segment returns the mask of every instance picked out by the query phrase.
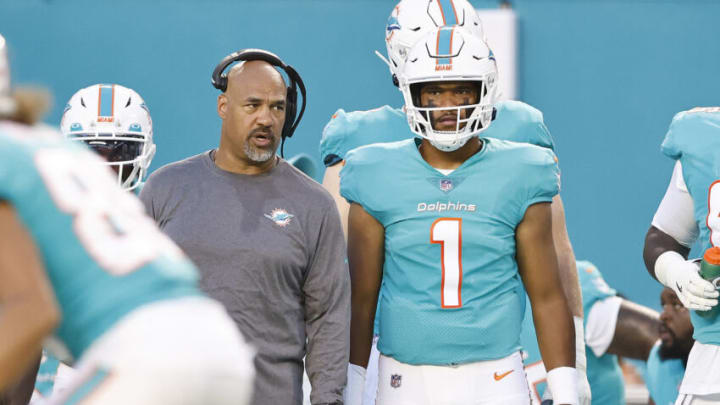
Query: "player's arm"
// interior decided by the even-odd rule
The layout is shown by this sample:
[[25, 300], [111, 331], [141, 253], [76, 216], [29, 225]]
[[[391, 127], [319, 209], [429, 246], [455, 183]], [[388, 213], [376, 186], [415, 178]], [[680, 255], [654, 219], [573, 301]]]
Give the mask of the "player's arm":
[[699, 276], [697, 265], [687, 260], [690, 247], [697, 236], [698, 230], [693, 213], [694, 207], [692, 198], [688, 192], [683, 179], [681, 164], [677, 162], [667, 190], [654, 216], [651, 226], [646, 235], [643, 256], [648, 272], [662, 284], [674, 290], [683, 305], [689, 309], [705, 311], [710, 309], [718, 303], [718, 293], [712, 284]]
[[350, 206], [348, 202], [340, 194], [340, 178], [339, 174], [344, 164], [343, 160], [331, 166], [327, 167], [322, 181], [322, 185], [330, 194], [333, 198], [339, 212], [344, 235], [347, 241], [348, 236], [348, 218]]
[[52, 331], [59, 322], [60, 314], [50, 285], [46, 277], [44, 268], [34, 242], [10, 205], [0, 201], [0, 308], [0, 343], [0, 392], [17, 381], [18, 376], [23, 370], [27, 370], [40, 353], [42, 340]]
[[351, 284], [351, 316], [350, 339], [350, 363], [348, 369], [348, 382], [345, 394], [345, 404], [353, 405], [362, 403], [365, 374], [370, 354], [373, 336], [373, 326], [379, 291], [381, 284], [384, 259], [384, 227], [360, 205], [356, 203], [352, 203], [349, 210], [348, 229], [348, 255]]
[[558, 260], [560, 282], [567, 298], [571, 314], [576, 317], [583, 318], [583, 310], [581, 290], [577, 273], [576, 262], [572, 246], [568, 235], [565, 218], [565, 213], [563, 203], [560, 195], [556, 195], [553, 199], [551, 204], [552, 214], [552, 226], [553, 240]]
[[545, 366], [548, 371], [548, 385], [557, 404], [577, 403], [577, 389], [576, 385], [574, 328], [571, 314], [568, 308], [567, 300], [560, 284], [558, 264], [553, 241], [551, 203], [537, 203], [528, 207], [522, 220], [516, 229], [516, 257], [520, 274], [531, 302], [538, 343]]
[[658, 329], [660, 324], [659, 315], [656, 311], [628, 300], [622, 299], [618, 313], [615, 329], [612, 340], [607, 349], [608, 353], [619, 355], [623, 357], [637, 359], [646, 361], [654, 344], [658, 339]]
[[26, 405], [29, 403], [34, 391], [34, 387], [42, 356], [38, 355], [36, 360], [32, 362], [30, 366], [26, 371], [18, 383], [6, 391], [4, 395], [0, 394], [0, 405]]
[[578, 372], [578, 388], [580, 404], [591, 404], [591, 390], [586, 376], [587, 362], [585, 352], [585, 343], [583, 323], [583, 313], [582, 294], [578, 276], [575, 255], [569, 237], [566, 226], [564, 206], [560, 194], [553, 197], [551, 206], [552, 214], [552, 226], [553, 240], [558, 260], [560, 281], [568, 302], [569, 309], [573, 317], [575, 333], [575, 365]]

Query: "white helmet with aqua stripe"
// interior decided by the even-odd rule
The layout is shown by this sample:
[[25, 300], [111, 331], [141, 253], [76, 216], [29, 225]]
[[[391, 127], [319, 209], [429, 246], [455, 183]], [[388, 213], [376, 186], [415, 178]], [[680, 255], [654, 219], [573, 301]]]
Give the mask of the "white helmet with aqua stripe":
[[485, 41], [485, 37], [481, 21], [472, 5], [466, 0], [402, 0], [393, 9], [386, 25], [386, 41], [388, 64], [395, 84], [398, 85], [398, 77], [401, 72], [409, 51], [414, 44], [431, 30], [444, 26], [461, 26], [470, 33]]
[[[411, 48], [400, 76], [400, 89], [403, 94], [408, 122], [412, 131], [420, 136], [429, 140], [433, 146], [443, 151], [452, 151], [461, 147], [471, 138], [487, 128], [492, 122], [497, 94], [497, 68], [493, 53], [483, 40], [458, 26], [446, 26], [431, 31]], [[420, 94], [424, 92], [427, 96], [424, 102]], [[450, 96], [442, 95], [449, 92]]]
[[96, 84], [77, 91], [68, 102], [61, 120], [61, 131], [66, 138], [82, 142], [102, 156], [110, 167], [116, 171], [119, 185], [127, 190], [132, 190], [140, 185], [146, 174], [156, 149], [153, 139], [152, 120], [148, 109], [140, 95], [133, 90], [117, 84]]

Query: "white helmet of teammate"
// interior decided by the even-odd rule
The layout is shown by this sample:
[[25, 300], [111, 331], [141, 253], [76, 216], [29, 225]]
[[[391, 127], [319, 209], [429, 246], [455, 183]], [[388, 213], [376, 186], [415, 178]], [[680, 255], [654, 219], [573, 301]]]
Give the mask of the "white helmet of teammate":
[[[432, 145], [443, 151], [452, 151], [461, 147], [471, 138], [487, 128], [492, 122], [497, 94], [497, 69], [494, 55], [485, 42], [462, 28], [455, 26], [448, 26], [432, 30], [412, 47], [400, 76], [400, 89], [403, 94], [408, 122], [412, 131], [430, 141]], [[423, 85], [432, 82], [460, 82], [473, 82], [477, 90], [478, 98], [476, 103], [459, 106], [422, 106], [420, 102], [420, 91]], [[454, 112], [455, 131], [438, 130], [433, 127], [432, 111]]]
[[11, 93], [10, 69], [7, 54], [7, 48], [5, 38], [0, 34], [0, 116], [6, 116], [12, 114], [15, 109], [16, 105]]
[[428, 32], [439, 27], [457, 25], [465, 28], [471, 33], [484, 41], [485, 37], [481, 21], [472, 5], [466, 0], [402, 0], [396, 6], [388, 19], [386, 27], [386, 42], [388, 62], [393, 79], [396, 85], [410, 48]]
[[134, 90], [115, 84], [96, 84], [78, 91], [71, 97], [62, 116], [61, 131], [66, 138], [83, 142], [103, 157], [109, 165], [117, 172], [118, 184], [126, 190], [131, 190], [139, 186], [144, 178], [156, 150], [153, 140], [152, 122], [149, 111], [142, 98]]

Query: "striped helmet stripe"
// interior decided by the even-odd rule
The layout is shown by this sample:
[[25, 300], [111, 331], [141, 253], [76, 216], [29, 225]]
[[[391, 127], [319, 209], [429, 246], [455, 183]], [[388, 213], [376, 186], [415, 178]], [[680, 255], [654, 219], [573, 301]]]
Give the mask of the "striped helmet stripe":
[[437, 0], [439, 6], [442, 14], [443, 20], [443, 25], [458, 25], [458, 20], [457, 15], [453, 1], [454, 0]]
[[112, 122], [114, 117], [114, 85], [100, 85], [99, 88], [98, 117], [98, 121]]

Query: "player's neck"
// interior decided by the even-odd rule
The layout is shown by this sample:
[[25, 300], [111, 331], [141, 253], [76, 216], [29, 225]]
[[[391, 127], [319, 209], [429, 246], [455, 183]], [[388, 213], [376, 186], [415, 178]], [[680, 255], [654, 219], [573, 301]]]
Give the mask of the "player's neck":
[[449, 152], [442, 151], [434, 147], [427, 139], [423, 139], [419, 149], [420, 154], [427, 163], [434, 168], [439, 169], [456, 169], [472, 156], [481, 150], [483, 146], [483, 142], [477, 137], [472, 137], [467, 143], [457, 150]]

